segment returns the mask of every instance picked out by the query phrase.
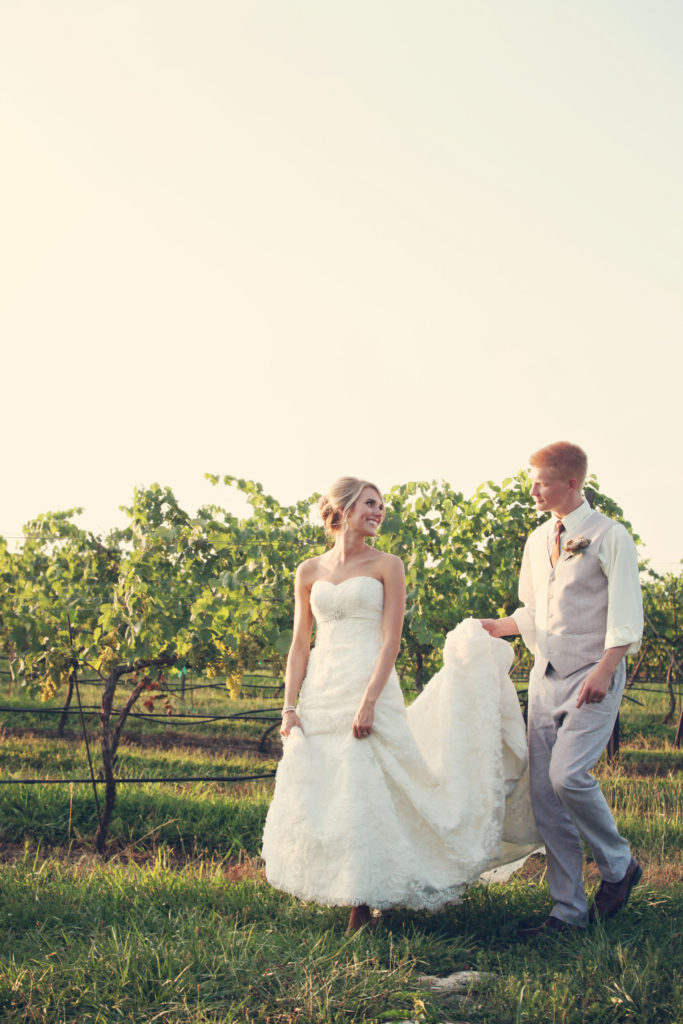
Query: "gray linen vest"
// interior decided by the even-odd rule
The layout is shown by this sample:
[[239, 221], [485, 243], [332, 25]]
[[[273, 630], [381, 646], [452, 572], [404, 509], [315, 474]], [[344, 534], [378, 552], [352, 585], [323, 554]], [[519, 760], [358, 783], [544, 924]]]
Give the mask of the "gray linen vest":
[[[600, 660], [604, 653], [607, 627], [608, 581], [600, 565], [598, 556], [603, 538], [614, 525], [614, 521], [595, 509], [575, 530], [562, 534], [562, 550], [560, 558], [550, 572], [547, 594], [546, 628], [540, 628], [537, 615], [537, 647], [543, 658], [563, 677]], [[590, 545], [572, 555], [564, 550], [567, 540], [589, 539]]]

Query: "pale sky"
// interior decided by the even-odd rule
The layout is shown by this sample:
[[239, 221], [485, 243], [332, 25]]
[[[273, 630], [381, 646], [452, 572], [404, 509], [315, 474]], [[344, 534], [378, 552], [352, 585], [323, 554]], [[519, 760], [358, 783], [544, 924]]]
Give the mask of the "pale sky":
[[255, 478], [283, 502], [303, 498], [344, 472], [367, 476], [384, 488], [413, 479], [444, 479], [468, 495], [485, 479], [501, 480], [527, 465], [528, 453], [553, 440], [570, 439], [584, 446], [603, 489], [624, 507], [656, 568], [677, 570], [681, 556], [680, 405], [683, 326], [683, 7], [679, 1], [605, 0], [410, 0], [0, 0], [0, 129], [2, 133], [0, 251], [1, 422], [5, 444], [5, 488], [0, 510], [0, 534], [12, 537], [38, 512], [85, 505], [84, 525], [101, 532], [121, 521], [117, 506], [129, 502], [135, 485], [169, 484], [188, 511], [209, 500], [229, 504], [228, 493], [203, 481], [207, 471]]

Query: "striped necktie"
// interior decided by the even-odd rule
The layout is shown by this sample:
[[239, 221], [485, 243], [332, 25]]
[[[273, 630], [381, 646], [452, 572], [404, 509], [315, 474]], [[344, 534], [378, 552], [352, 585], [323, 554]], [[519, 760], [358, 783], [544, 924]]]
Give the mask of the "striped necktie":
[[560, 536], [564, 529], [564, 527], [561, 519], [558, 519], [555, 526], [555, 535], [554, 542], [550, 557], [552, 567], [554, 567], [560, 557], [561, 551], [561, 547]]

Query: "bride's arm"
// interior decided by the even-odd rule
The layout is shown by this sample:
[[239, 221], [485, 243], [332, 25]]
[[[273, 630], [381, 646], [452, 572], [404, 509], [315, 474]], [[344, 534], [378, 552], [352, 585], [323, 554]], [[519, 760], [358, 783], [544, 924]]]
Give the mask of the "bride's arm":
[[405, 576], [403, 564], [398, 557], [391, 556], [383, 567], [384, 603], [382, 622], [382, 645], [371, 676], [353, 722], [353, 735], [357, 738], [365, 738], [372, 731], [375, 703], [386, 684], [399, 652], [405, 608]]
[[[293, 630], [293, 637], [287, 660], [285, 683], [284, 708], [294, 708], [305, 675], [309, 657], [313, 618], [310, 602], [310, 584], [307, 580], [303, 563], [297, 567], [295, 578], [295, 608]], [[293, 727], [302, 728], [302, 724], [295, 710], [283, 711], [281, 735], [286, 738]]]

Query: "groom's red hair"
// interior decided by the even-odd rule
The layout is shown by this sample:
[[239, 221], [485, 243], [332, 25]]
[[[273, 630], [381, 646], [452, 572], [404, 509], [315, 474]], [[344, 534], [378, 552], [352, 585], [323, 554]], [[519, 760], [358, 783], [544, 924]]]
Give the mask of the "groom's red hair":
[[533, 453], [530, 457], [529, 462], [532, 467], [550, 469], [559, 477], [566, 480], [576, 478], [578, 487], [582, 488], [587, 472], [587, 457], [585, 452], [578, 446], [565, 441], [559, 441], [546, 446]]

